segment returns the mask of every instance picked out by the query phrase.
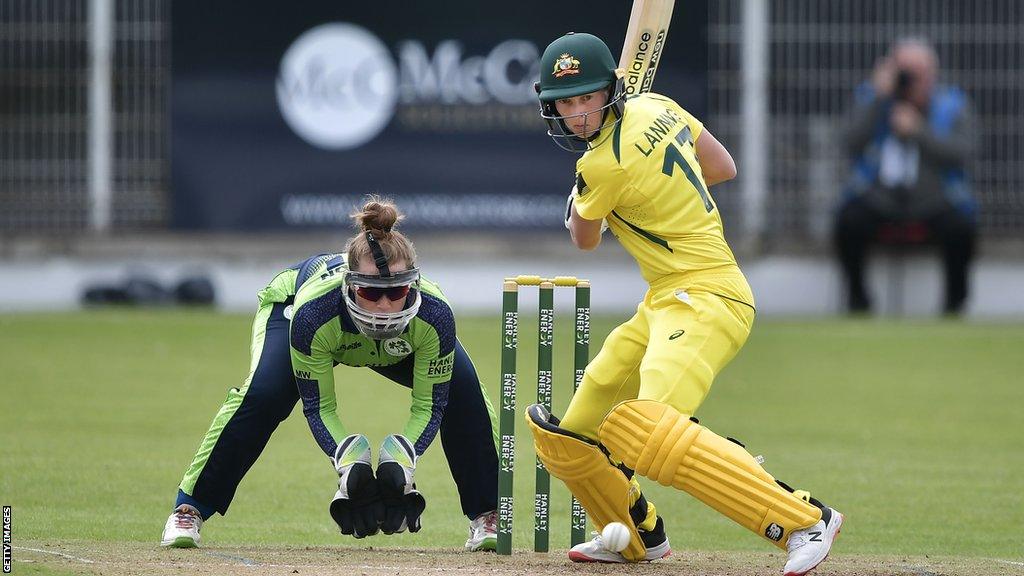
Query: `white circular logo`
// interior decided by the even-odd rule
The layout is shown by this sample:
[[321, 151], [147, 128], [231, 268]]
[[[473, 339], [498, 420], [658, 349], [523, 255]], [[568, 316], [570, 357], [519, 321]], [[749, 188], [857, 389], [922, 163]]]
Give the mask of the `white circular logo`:
[[310, 29], [296, 39], [283, 55], [276, 86], [277, 100], [282, 116], [295, 133], [312, 145], [328, 149], [345, 149], [357, 147], [371, 140], [381, 132], [392, 117], [397, 97], [397, 74], [393, 59], [386, 47], [377, 37], [362, 27], [346, 23], [329, 23]]
[[405, 340], [399, 337], [395, 337], [384, 341], [383, 345], [386, 352], [391, 356], [402, 357], [409, 355], [413, 351], [411, 345]]
[[293, 305], [287, 305], [283, 310], [283, 314], [284, 318], [291, 320], [293, 317], [294, 310], [293, 309]]

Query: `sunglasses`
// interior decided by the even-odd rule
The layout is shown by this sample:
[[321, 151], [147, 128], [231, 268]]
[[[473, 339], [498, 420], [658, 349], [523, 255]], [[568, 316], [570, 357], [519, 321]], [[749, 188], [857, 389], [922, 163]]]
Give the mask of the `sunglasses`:
[[355, 288], [355, 292], [359, 297], [372, 302], [376, 302], [386, 295], [390, 301], [396, 301], [407, 296], [410, 290], [410, 285], [399, 286], [383, 288], [381, 287], [370, 287], [360, 286]]

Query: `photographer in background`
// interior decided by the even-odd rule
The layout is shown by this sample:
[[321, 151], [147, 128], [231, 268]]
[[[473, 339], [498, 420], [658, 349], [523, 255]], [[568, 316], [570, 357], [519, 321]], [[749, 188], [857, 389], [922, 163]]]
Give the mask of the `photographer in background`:
[[835, 229], [835, 242], [848, 289], [848, 310], [852, 313], [870, 312], [871, 300], [865, 289], [864, 269], [868, 246], [884, 224], [921, 229], [942, 248], [945, 276], [945, 314], [960, 314], [968, 294], [968, 270], [974, 251], [976, 231], [976, 207], [965, 168], [976, 147], [973, 114], [966, 96], [957, 88], [936, 84], [939, 63], [933, 48], [921, 40], [909, 39], [898, 42], [889, 54], [877, 61], [871, 82], [858, 87], [855, 97], [856, 106], [844, 135], [844, 143], [853, 162], [852, 175], [839, 208]]

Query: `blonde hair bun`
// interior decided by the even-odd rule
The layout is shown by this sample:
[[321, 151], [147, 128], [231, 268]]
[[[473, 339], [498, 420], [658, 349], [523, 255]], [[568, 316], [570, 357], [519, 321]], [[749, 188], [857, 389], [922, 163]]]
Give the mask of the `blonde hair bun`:
[[359, 230], [372, 232], [375, 236], [382, 237], [388, 236], [392, 230], [404, 217], [392, 201], [374, 195], [369, 197], [360, 210], [350, 215]]
[[409, 267], [416, 267], [416, 251], [411, 241], [394, 228], [405, 218], [393, 201], [376, 195], [370, 195], [360, 209], [350, 214], [356, 227], [360, 232], [348, 240], [345, 250], [347, 254], [347, 261], [352, 268], [357, 268], [362, 260], [373, 262], [374, 258], [366, 237], [366, 232], [371, 233], [382, 249], [386, 259], [390, 263], [403, 259]]

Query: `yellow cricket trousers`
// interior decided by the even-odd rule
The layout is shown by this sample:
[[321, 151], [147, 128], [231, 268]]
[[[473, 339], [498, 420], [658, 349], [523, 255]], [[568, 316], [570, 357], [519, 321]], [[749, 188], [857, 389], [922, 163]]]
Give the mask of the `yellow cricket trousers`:
[[751, 330], [755, 313], [749, 287], [738, 269], [733, 273], [720, 276], [703, 275], [697, 282], [684, 276], [663, 278], [652, 285], [632, 318], [611, 332], [595, 359], [587, 366], [581, 386], [574, 396], [560, 424], [563, 428], [596, 440], [598, 427], [611, 409], [620, 402], [632, 399], [650, 399], [667, 404], [684, 414], [693, 415], [707, 395], [715, 377], [743, 346]]

